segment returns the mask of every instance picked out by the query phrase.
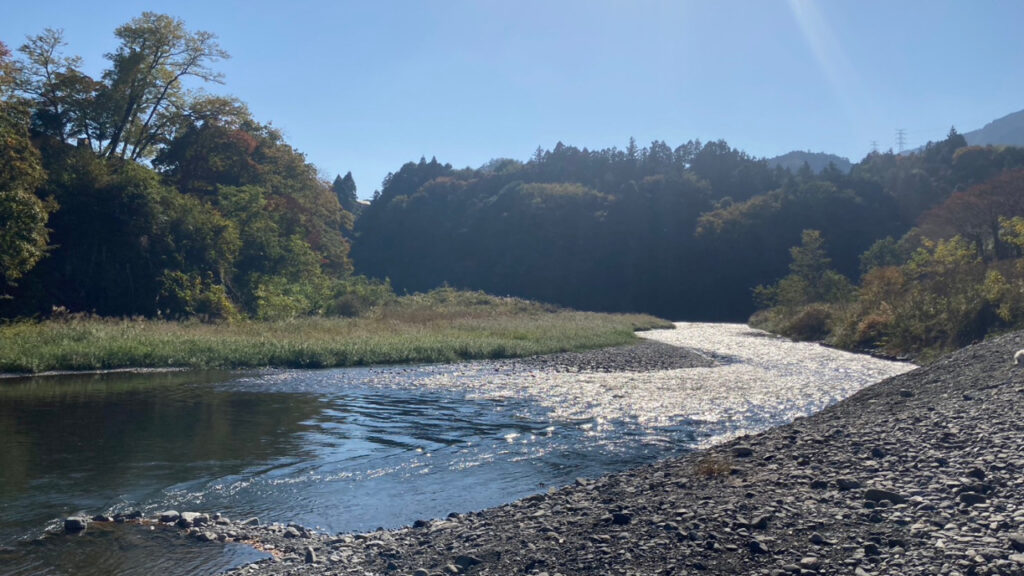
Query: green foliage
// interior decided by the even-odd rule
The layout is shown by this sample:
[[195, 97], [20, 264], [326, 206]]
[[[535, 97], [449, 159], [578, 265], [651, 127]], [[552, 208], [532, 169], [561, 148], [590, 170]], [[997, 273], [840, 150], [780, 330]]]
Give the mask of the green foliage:
[[117, 28], [114, 35], [122, 42], [115, 51], [107, 55], [112, 67], [103, 74], [106, 85], [100, 93], [100, 104], [108, 109], [110, 122], [104, 131], [110, 135], [102, 148], [104, 156], [138, 160], [150, 157], [152, 148], [169, 140], [171, 128], [183, 120], [188, 97], [181, 80], [192, 77], [205, 81], [219, 82], [222, 76], [209, 67], [211, 63], [227, 57], [227, 53], [218, 46], [215, 35], [205, 31], [188, 32], [180, 19], [145, 11], [142, 15]]
[[165, 318], [176, 319], [198, 318], [205, 321], [238, 319], [239, 315], [229, 298], [223, 285], [216, 284], [210, 275], [203, 277], [195, 273], [185, 274], [179, 271], [165, 271], [161, 279], [161, 289], [157, 299], [158, 313]]
[[331, 292], [325, 312], [326, 316], [358, 317], [366, 314], [375, 308], [392, 303], [396, 298], [388, 280], [381, 282], [361, 276], [354, 276], [343, 280], [334, 282], [331, 286]]
[[862, 273], [866, 273], [876, 268], [894, 266], [898, 266], [906, 262], [909, 257], [900, 247], [899, 243], [891, 236], [887, 236], [872, 244], [870, 248], [861, 255], [860, 260], [860, 268]]
[[[893, 355], [911, 355], [924, 362], [943, 352], [977, 341], [990, 333], [1024, 325], [1024, 266], [1021, 261], [986, 263], [978, 255], [974, 244], [959, 236], [946, 240], [916, 240], [921, 244], [901, 265], [871, 266], [863, 276], [855, 298], [844, 304], [832, 307], [826, 339], [837, 346], [854, 349], [877, 349]], [[792, 322], [799, 309], [770, 319], [776, 325]], [[1015, 223], [1004, 219], [1005, 226], [1012, 229]], [[897, 244], [908, 245], [913, 242], [905, 238]], [[1006, 238], [1013, 238], [1013, 232], [1005, 232]]]
[[46, 227], [49, 213], [56, 208], [55, 204], [42, 202], [33, 194], [18, 190], [0, 190], [0, 219], [3, 223], [0, 233], [0, 286], [14, 284], [17, 279], [33, 268], [38, 261], [45, 256], [48, 245], [48, 231]]
[[[253, 120], [245, 106], [236, 100], [185, 91], [182, 82], [189, 78], [217, 82], [221, 76], [210, 66], [226, 56], [211, 33], [188, 31], [181, 20], [147, 11], [114, 31], [120, 45], [108, 56], [111, 66], [97, 82], [80, 73], [81, 59], [63, 55], [63, 32], [50, 29], [29, 38], [20, 50], [24, 59], [15, 67], [5, 46], [0, 47], [0, 112], [0, 215], [6, 220], [0, 238], [1, 286], [19, 278], [11, 299], [0, 303], [0, 315], [43, 314], [57, 308], [111, 315], [230, 318], [243, 313], [266, 319], [325, 313], [333, 305], [351, 312], [383, 298], [366, 286], [345, 292], [352, 270], [344, 231], [351, 230], [352, 215], [341, 208], [338, 198], [303, 155], [285, 142], [279, 131]], [[149, 158], [158, 172], [138, 162]]]
[[[4, 99], [0, 91], [0, 223], [0, 291], [12, 284], [35, 266], [44, 256], [48, 247], [49, 231], [46, 227], [50, 213], [56, 209], [56, 203], [51, 200], [44, 201], [35, 194], [45, 178], [39, 153], [30, 143], [25, 111], [20, 102]], [[7, 49], [0, 43], [0, 73], [6, 78], [14, 70], [6, 63]]]
[[337, 176], [332, 184], [331, 189], [336, 196], [341, 207], [346, 211], [357, 216], [361, 209], [356, 192], [357, 188], [351, 172], [349, 172], [343, 177]]
[[791, 272], [772, 286], [761, 286], [755, 289], [755, 297], [762, 306], [769, 307], [796, 308], [816, 303], [834, 303], [846, 301], [853, 295], [853, 287], [847, 278], [829, 268], [830, 260], [826, 254], [823, 238], [818, 230], [804, 230], [802, 234], [802, 244], [790, 249], [791, 261], [789, 268]]

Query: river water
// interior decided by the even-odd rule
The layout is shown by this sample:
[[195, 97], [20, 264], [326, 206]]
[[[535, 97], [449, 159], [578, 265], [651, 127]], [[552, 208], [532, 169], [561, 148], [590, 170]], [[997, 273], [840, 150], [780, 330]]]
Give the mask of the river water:
[[713, 367], [638, 373], [557, 373], [525, 369], [509, 362], [478, 362], [450, 365], [380, 367], [306, 371], [128, 373], [0, 380], [0, 574], [210, 574], [263, 557], [260, 553], [238, 544], [197, 544], [170, 530], [93, 524], [82, 536], [49, 535], [65, 516], [141, 510], [151, 515], [166, 509], [221, 512], [232, 518], [260, 517], [262, 522], [295, 522], [329, 532], [364, 531], [498, 505], [583, 478], [619, 471], [810, 414], [878, 380], [908, 370], [911, 366], [779, 339], [741, 325], [679, 323], [675, 329], [643, 333], [644, 337], [698, 350], [716, 360]]

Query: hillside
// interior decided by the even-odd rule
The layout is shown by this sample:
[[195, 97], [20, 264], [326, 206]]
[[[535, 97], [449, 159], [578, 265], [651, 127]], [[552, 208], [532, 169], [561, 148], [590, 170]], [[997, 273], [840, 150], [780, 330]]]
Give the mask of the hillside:
[[1024, 146], [1024, 110], [1020, 110], [988, 123], [982, 128], [965, 133], [964, 135], [969, 145], [995, 145]]
[[843, 173], [849, 173], [852, 165], [849, 159], [836, 155], [823, 152], [792, 151], [782, 155], [767, 159], [768, 165], [773, 168], [779, 166], [792, 172], [798, 172], [805, 162], [806, 162], [815, 174], [820, 174], [831, 162]]

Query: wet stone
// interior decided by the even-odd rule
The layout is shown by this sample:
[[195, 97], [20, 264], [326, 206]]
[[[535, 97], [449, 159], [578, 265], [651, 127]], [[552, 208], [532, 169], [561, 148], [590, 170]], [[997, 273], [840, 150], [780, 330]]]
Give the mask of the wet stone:
[[739, 445], [732, 448], [732, 452], [733, 456], [740, 458], [745, 458], [750, 457], [754, 454], [754, 450], [749, 446], [743, 445]]
[[971, 506], [984, 503], [988, 500], [985, 495], [973, 492], [964, 492], [959, 495], [959, 499], [964, 505]]
[[839, 490], [846, 491], [856, 489], [860, 487], [861, 485], [859, 481], [852, 478], [845, 477], [836, 479], [836, 484]]
[[158, 516], [160, 522], [171, 523], [175, 522], [180, 518], [180, 514], [177, 511], [171, 510], [159, 513]]
[[612, 514], [611, 523], [617, 525], [626, 525], [631, 523], [633, 518], [631, 514], [623, 512], [617, 512]]
[[72, 516], [65, 519], [63, 525], [65, 532], [70, 533], [78, 533], [83, 531], [87, 528], [88, 520], [85, 516]]
[[865, 491], [864, 496], [865, 500], [875, 502], [888, 501], [894, 504], [899, 504], [904, 503], [907, 501], [905, 497], [898, 493], [890, 490], [875, 488], [870, 488]]
[[750, 552], [755, 555], [768, 554], [770, 553], [769, 548], [760, 540], [755, 539], [750, 541], [749, 541], [747, 546]]

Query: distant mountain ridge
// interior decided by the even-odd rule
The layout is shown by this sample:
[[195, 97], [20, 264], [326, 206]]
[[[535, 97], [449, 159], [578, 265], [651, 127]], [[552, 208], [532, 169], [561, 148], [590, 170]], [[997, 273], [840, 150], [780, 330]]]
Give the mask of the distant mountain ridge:
[[782, 155], [766, 159], [769, 166], [773, 168], [779, 166], [795, 173], [800, 170], [805, 161], [814, 173], [821, 173], [831, 163], [843, 173], [848, 173], [852, 166], [851, 161], [844, 157], [823, 152], [792, 151]]
[[1020, 110], [988, 123], [983, 128], [964, 133], [968, 145], [1024, 146], [1024, 110]]

